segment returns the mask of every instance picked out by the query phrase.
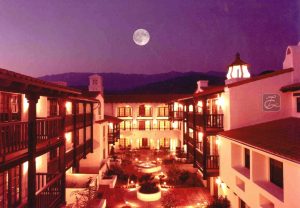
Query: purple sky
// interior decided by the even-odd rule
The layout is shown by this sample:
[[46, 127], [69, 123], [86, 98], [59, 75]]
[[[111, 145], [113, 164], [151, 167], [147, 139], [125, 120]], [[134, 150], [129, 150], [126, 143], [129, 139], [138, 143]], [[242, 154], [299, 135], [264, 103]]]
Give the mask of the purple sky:
[[[47, 1], [33, 0], [15, 1], [0, 1], [0, 67], [33, 76], [37, 76], [67, 72], [111, 72], [134, 73], [155, 73], [171, 71], [208, 71], [212, 70], [219, 71], [226, 70], [227, 65], [233, 61], [235, 53], [240, 51], [242, 59], [251, 64], [251, 71], [255, 73], [265, 70], [281, 68], [286, 46], [297, 43], [300, 39], [300, 5], [299, 0], [271, 0], [267, 1], [223, 0], [206, 1], [198, 0], [127, 0], [69, 1], [55, 0]], [[149, 31], [151, 38], [150, 42], [144, 47], [135, 45], [132, 39], [133, 31], [139, 28], [143, 28]]]

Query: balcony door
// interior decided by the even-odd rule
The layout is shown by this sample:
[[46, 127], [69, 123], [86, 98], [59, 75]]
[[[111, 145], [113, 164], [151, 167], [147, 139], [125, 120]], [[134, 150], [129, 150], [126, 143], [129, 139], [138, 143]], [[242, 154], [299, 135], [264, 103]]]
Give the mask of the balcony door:
[[142, 148], [148, 148], [148, 138], [142, 138]]
[[139, 130], [145, 130], [145, 122], [146, 121], [143, 120], [139, 121]]

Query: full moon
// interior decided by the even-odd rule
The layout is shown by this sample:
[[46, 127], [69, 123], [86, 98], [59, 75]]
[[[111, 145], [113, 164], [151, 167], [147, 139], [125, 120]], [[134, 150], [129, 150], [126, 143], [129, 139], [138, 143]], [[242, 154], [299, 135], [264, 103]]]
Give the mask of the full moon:
[[138, 45], [142, 46], [146, 45], [149, 41], [150, 39], [150, 35], [148, 31], [144, 29], [137, 29], [133, 34], [133, 41]]

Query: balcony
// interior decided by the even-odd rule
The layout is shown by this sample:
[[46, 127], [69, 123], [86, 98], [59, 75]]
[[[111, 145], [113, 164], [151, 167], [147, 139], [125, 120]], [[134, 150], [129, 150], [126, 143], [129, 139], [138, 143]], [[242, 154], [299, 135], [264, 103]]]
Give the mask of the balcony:
[[76, 116], [76, 128], [83, 128], [84, 124], [84, 120], [85, 114], [79, 114], [77, 115]]
[[108, 134], [108, 143], [110, 144], [114, 144], [119, 138], [120, 140], [120, 129], [118, 128], [116, 129], [109, 129]]
[[172, 120], [180, 120], [178, 121], [183, 120], [184, 114], [184, 112], [182, 111], [169, 111], [169, 119]]
[[[23, 154], [27, 153], [28, 149], [28, 122], [7, 122], [3, 123], [0, 123], [0, 162], [4, 162], [5, 160], [14, 159]], [[62, 127], [62, 117], [52, 117], [50, 118], [39, 118], [36, 120], [37, 150], [39, 150], [48, 147], [57, 143], [58, 142], [57, 138], [61, 136], [63, 130]], [[11, 155], [16, 152], [18, 154]]]
[[66, 115], [65, 120], [65, 131], [68, 131], [66, 132], [73, 130], [74, 126], [74, 117], [71, 113], [71, 115]]
[[91, 113], [86, 113], [85, 116], [86, 126], [88, 126], [92, 125], [92, 119], [91, 121], [92, 115]]
[[28, 123], [26, 122], [9, 122], [5, 123], [0, 123], [0, 153], [1, 159], [3, 159], [4, 160], [6, 155], [22, 150], [27, 149], [28, 147]]
[[37, 142], [38, 144], [45, 143], [45, 142], [49, 144], [51, 143], [51, 139], [55, 138], [60, 137], [63, 131], [62, 121], [62, 117], [52, 117], [48, 118], [38, 118], [36, 122], [37, 132]]
[[74, 151], [73, 149], [71, 150], [67, 152], [66, 151], [65, 158], [66, 169], [69, 169], [74, 163]]
[[[223, 129], [223, 114], [207, 114], [205, 120], [206, 128], [208, 128], [208, 130], [219, 129]], [[198, 126], [202, 126], [204, 125], [204, 121], [203, 116], [202, 114], [196, 114], [196, 125]]]
[[57, 207], [61, 204], [63, 203], [63, 199], [62, 188], [65, 188], [63, 187], [62, 186], [62, 175], [60, 174], [36, 173], [36, 207], [38, 208], [42, 208], [46, 207], [53, 208]]
[[217, 176], [219, 172], [219, 155], [208, 155], [205, 157], [204, 156], [202, 152], [199, 151], [199, 149], [196, 149], [196, 164], [201, 171], [204, 171], [203, 162], [204, 158], [205, 158], [205, 162], [206, 167], [205, 171], [207, 175], [212, 176]]

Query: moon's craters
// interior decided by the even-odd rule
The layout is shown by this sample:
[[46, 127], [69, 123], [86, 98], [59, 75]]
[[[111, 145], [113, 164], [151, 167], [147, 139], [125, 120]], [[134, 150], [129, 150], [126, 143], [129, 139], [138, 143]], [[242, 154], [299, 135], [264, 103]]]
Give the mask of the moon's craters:
[[149, 41], [150, 39], [150, 35], [148, 31], [144, 29], [137, 29], [133, 34], [133, 41], [138, 45], [142, 46], [146, 45]]

